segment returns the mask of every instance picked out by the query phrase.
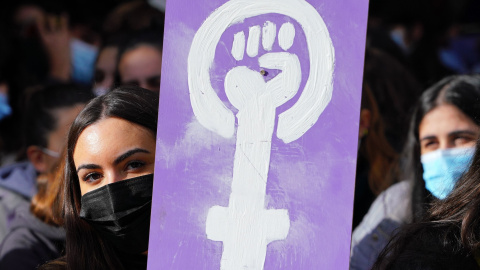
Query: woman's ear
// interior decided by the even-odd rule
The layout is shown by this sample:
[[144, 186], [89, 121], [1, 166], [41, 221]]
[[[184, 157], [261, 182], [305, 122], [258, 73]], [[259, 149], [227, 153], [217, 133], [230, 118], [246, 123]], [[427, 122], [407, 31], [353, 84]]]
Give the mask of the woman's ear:
[[31, 163], [32, 163], [35, 168], [37, 172], [43, 173], [47, 171], [47, 167], [46, 156], [45, 154], [40, 147], [32, 145], [28, 147], [26, 153], [27, 153], [27, 157]]
[[359, 133], [359, 138], [361, 138], [368, 134], [368, 131], [371, 125], [371, 111], [368, 109], [362, 109], [360, 113]]

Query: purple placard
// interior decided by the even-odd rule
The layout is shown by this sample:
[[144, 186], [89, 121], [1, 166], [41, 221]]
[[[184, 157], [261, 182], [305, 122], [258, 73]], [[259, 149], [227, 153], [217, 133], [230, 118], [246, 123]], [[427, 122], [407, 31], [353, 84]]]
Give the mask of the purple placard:
[[197, 1], [177, 0], [168, 2], [167, 6], [154, 187], [148, 269], [348, 269], [360, 106], [368, 0], [219, 0]]

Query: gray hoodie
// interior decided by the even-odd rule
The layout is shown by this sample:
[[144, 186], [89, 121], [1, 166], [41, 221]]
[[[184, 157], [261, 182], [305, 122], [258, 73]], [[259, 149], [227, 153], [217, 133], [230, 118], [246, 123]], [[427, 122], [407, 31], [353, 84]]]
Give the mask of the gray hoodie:
[[11, 223], [15, 216], [15, 209], [22, 205], [29, 205], [32, 197], [37, 192], [36, 187], [36, 170], [30, 162], [19, 162], [21, 163], [16, 163], [0, 168], [0, 240], [1, 242], [11, 227]]
[[34, 216], [29, 209], [29, 205], [23, 205], [16, 208], [16, 215], [12, 222], [10, 231], [0, 245], [0, 269], [9, 269], [24, 270], [35, 269], [46, 262], [60, 257], [64, 248], [65, 238], [65, 232], [63, 228], [46, 224]]

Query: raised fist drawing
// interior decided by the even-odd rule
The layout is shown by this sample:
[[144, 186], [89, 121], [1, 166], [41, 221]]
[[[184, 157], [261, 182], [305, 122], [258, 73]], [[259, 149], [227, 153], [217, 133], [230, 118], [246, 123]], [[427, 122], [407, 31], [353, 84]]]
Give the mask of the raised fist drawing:
[[[276, 136], [285, 143], [293, 142], [304, 135], [316, 122], [331, 99], [334, 64], [334, 50], [327, 27], [316, 9], [304, 0], [230, 0], [210, 14], [195, 34], [188, 58], [188, 81], [191, 106], [196, 119], [206, 128], [226, 138], [230, 138], [236, 134], [236, 143], [231, 190], [228, 206], [212, 205], [207, 214], [205, 229], [207, 239], [222, 242], [223, 247], [220, 270], [239, 269], [263, 269], [269, 243], [286, 240], [290, 229], [290, 218], [288, 209], [266, 209], [266, 187], [268, 180], [273, 134], [276, 128]], [[225, 33], [233, 38], [231, 53], [238, 66], [231, 68], [225, 76], [224, 87], [227, 100], [238, 110], [236, 114], [226, 106], [213, 86], [210, 73], [216, 56], [216, 48]], [[279, 27], [268, 19], [245, 30], [236, 32], [226, 30], [233, 25], [241, 25], [246, 19], [275, 13], [289, 18]], [[302, 78], [306, 82], [297, 101], [287, 110], [277, 114], [277, 108], [291, 99], [298, 93]], [[292, 20], [300, 26], [305, 37], [304, 50], [297, 50], [296, 30]], [[280, 71], [276, 76], [267, 81], [265, 69]], [[244, 64], [257, 60], [260, 68], [255, 70]], [[302, 74], [301, 64], [306, 65], [308, 60], [309, 74]], [[279, 49], [272, 50], [276, 41]], [[219, 63], [223, 68], [227, 63]]]
[[[279, 74], [269, 81], [264, 80], [265, 69], [256, 71], [244, 66], [237, 66], [231, 69], [226, 75], [224, 84], [227, 97], [233, 106], [239, 110], [236, 115], [238, 127], [237, 132], [232, 184], [232, 189], [228, 207], [214, 206], [210, 208], [206, 222], [206, 232], [208, 240], [223, 241], [223, 250], [221, 263], [221, 269], [263, 269], [268, 244], [273, 241], [282, 240], [287, 237], [291, 225], [287, 209], [265, 209], [266, 186], [270, 161], [272, 137], [274, 129], [276, 116], [276, 108], [291, 99], [298, 92], [301, 79], [301, 72], [300, 63], [297, 55], [286, 52], [293, 44], [295, 33], [294, 26], [290, 23], [284, 23], [278, 32], [278, 42], [283, 52], [270, 52], [276, 39], [276, 25], [268, 21], [263, 25], [262, 38], [262, 46], [267, 53], [257, 58], [260, 68], [281, 70]], [[261, 27], [257, 25], [249, 28], [248, 42], [246, 42], [243, 30], [235, 34], [231, 52], [233, 57], [238, 61], [242, 60], [246, 53], [250, 57], [258, 57]]]
[[267, 69], [276, 69], [282, 72], [269, 81], [264, 80], [265, 71], [253, 70], [245, 66], [239, 66], [235, 67], [228, 72], [225, 79], [225, 91], [230, 102], [240, 111], [250, 102], [261, 99], [264, 102], [268, 102], [275, 108], [283, 104], [292, 98], [298, 92], [301, 80], [301, 68], [299, 59], [296, 55], [287, 52], [293, 44], [295, 36], [295, 29], [292, 23], [287, 22], [282, 25], [278, 33], [278, 41], [280, 48], [285, 52], [270, 52], [276, 39], [277, 33], [275, 24], [267, 20], [262, 29], [258, 24], [249, 28], [248, 38], [247, 42], [243, 31], [235, 33], [231, 51], [232, 55], [237, 61], [241, 61], [245, 57], [245, 50], [248, 57], [255, 57], [259, 56], [260, 39], [264, 50], [268, 52], [258, 58], [259, 67]]

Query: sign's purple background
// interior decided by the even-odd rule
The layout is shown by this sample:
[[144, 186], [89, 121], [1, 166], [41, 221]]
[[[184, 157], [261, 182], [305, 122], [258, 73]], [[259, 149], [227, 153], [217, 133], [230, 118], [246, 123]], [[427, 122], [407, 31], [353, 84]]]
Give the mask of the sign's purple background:
[[[333, 97], [318, 121], [303, 137], [289, 144], [284, 143], [273, 135], [270, 168], [267, 185], [266, 209], [288, 209], [291, 223], [289, 234], [285, 240], [272, 242], [268, 245], [265, 269], [348, 269], [359, 118], [368, 0], [308, 0], [315, 7], [327, 25], [335, 50], [335, 61]], [[150, 269], [219, 269], [223, 243], [207, 240], [205, 230], [205, 222], [209, 208], [215, 205], [228, 206], [233, 169], [233, 160], [235, 149], [235, 138], [226, 139], [207, 130], [196, 121], [190, 104], [187, 80], [187, 58], [194, 35], [209, 14], [227, 1], [223, 0], [194, 1], [176, 0], [167, 3], [165, 37], [156, 157], [156, 164], [148, 265]], [[302, 83], [296, 96], [278, 109], [278, 113], [285, 111], [297, 101], [307, 80], [309, 68], [305, 37], [300, 25], [288, 17], [275, 14], [268, 14], [244, 20], [242, 24], [231, 26], [223, 35], [217, 47], [215, 61], [210, 73], [212, 85], [226, 106], [236, 113], [226, 97], [223, 87], [225, 74], [234, 66], [245, 65], [254, 70], [259, 70], [257, 59], [244, 56], [244, 60], [236, 62], [230, 53], [234, 33], [243, 30], [248, 38], [248, 26], [263, 25], [267, 19], [276, 23], [278, 32], [282, 23], [288, 21], [294, 24], [296, 32], [295, 43], [289, 51], [298, 55], [302, 65]], [[270, 71], [267, 80], [276, 75], [276, 71]], [[276, 42], [273, 51], [282, 51]], [[260, 43], [259, 56], [265, 53]]]

